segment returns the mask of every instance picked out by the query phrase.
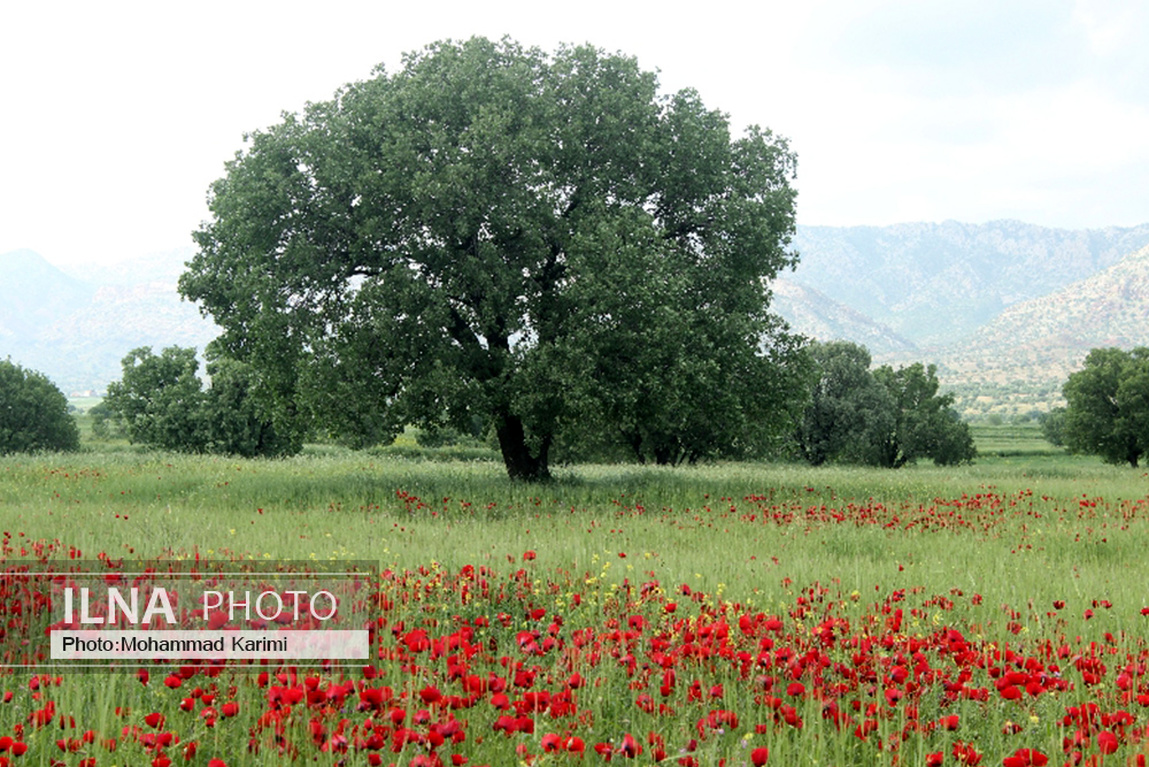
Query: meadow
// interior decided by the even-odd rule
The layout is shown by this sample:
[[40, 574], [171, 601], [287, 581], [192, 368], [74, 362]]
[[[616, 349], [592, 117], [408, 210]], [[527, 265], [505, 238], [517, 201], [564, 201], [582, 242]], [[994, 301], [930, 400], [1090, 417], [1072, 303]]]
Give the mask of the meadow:
[[185, 559], [314, 561], [319, 568], [363, 559], [379, 563], [375, 660], [355, 670], [144, 665], [126, 672], [16, 671], [0, 677], [0, 764], [117, 765], [153, 764], [532, 765], [625, 761], [688, 765], [937, 765], [1144, 764], [1149, 748], [1149, 592], [1149, 474], [1053, 450], [1029, 430], [978, 429], [982, 458], [970, 467], [915, 466], [896, 471], [791, 465], [722, 464], [672, 468], [582, 465], [561, 468], [547, 485], [513, 484], [497, 462], [431, 460], [437, 452], [397, 449], [367, 453], [315, 446], [293, 459], [270, 461], [141, 452], [122, 445], [89, 442], [88, 453], [0, 458], [0, 543], [4, 558], [158, 563]]

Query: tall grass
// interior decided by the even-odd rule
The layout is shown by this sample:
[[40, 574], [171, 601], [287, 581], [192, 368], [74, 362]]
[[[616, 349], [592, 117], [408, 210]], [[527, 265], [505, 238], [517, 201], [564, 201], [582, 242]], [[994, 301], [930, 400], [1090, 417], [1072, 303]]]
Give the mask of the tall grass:
[[[231, 556], [277, 559], [364, 559], [403, 569], [436, 560], [446, 567], [503, 562], [534, 549], [543, 563], [590, 572], [607, 568], [613, 577], [633, 576], [656, 565], [661, 577], [748, 598], [779, 595], [777, 582], [839, 579], [850, 588], [910, 582], [941, 590], [955, 584], [1006, 596], [1051, 589], [1053, 583], [1097, 593], [1147, 570], [1142, 558], [1144, 507], [1135, 510], [1132, 521], [1120, 519], [1122, 505], [1147, 496], [1146, 474], [1079, 458], [1060, 458], [1055, 462], [994, 460], [956, 468], [921, 466], [894, 471], [851, 467], [733, 464], [672, 468], [597, 465], [560, 468], [553, 483], [534, 485], [510, 482], [495, 462], [440, 463], [339, 452], [274, 461], [120, 452], [69, 456], [10, 457], [0, 460], [0, 523], [4, 530], [114, 557]], [[762, 523], [763, 509], [782, 506], [804, 514], [808, 509], [871, 505], [904, 516], [935, 508], [937, 502], [980, 494], [1005, 499], [1014, 513], [987, 530], [904, 531], [900, 526]], [[1078, 520], [1079, 501], [1099, 497], [1106, 503], [1089, 521]], [[1020, 514], [1018, 504], [1038, 516]]]
[[[500, 583], [522, 570], [531, 576], [533, 602], [575, 623], [609, 617], [616, 597], [655, 580], [668, 599], [703, 591], [705, 599], [783, 615], [816, 587], [825, 588], [853, 626], [872, 619], [876, 606], [903, 590], [919, 605], [939, 596], [958, 603], [951, 611], [934, 606], [907, 614], [902, 632], [913, 637], [953, 624], [971, 639], [988, 638], [1021, 647], [1063, 636], [1101, 644], [1143, 636], [1149, 577], [1149, 479], [1145, 473], [1074, 456], [988, 455], [971, 467], [916, 466], [894, 471], [849, 467], [725, 464], [672, 468], [593, 465], [558, 468], [555, 481], [541, 486], [510, 482], [496, 461], [439, 462], [326, 448], [286, 460], [248, 460], [115, 449], [67, 456], [11, 456], [0, 459], [0, 527], [10, 560], [46, 544], [59, 556], [127, 558], [184, 557], [378, 561], [382, 570], [420, 573], [421, 597], [393, 621], [410, 626], [505, 609], [431, 588], [442, 575], [484, 565]], [[112, 734], [123, 728], [119, 711], [164, 712], [207, 752], [237, 754], [227, 764], [275, 764], [275, 755], [243, 757], [247, 727], [215, 728], [174, 708], [181, 695], [126, 675], [64, 686], [51, 695], [63, 711], [91, 713], [81, 727]], [[876, 756], [848, 731], [815, 738], [800, 730], [785, 728], [761, 735], [709, 739], [697, 751], [702, 763], [746, 764], [749, 746], [769, 742], [772, 764], [866, 764]], [[697, 713], [673, 720], [635, 710], [627, 676], [613, 665], [581, 701], [605, 739], [608, 733], [658, 731], [678, 743], [694, 736]], [[965, 738], [982, 731], [981, 747], [1012, 754], [999, 732], [1021, 709], [1000, 701], [986, 706], [961, 703]], [[1061, 738], [1054, 704], [1033, 705], [1026, 743], [1056, 754]], [[513, 763], [511, 740], [489, 734], [485, 743], [469, 742], [473, 763]], [[708, 679], [730, 691], [722, 706], [739, 711], [757, 710], [751, 691], [724, 671]], [[0, 709], [0, 731], [26, 721], [35, 702], [24, 679], [15, 705]], [[923, 764], [926, 750], [949, 749], [958, 735], [941, 734], [928, 741], [907, 741], [903, 763]], [[382, 663], [380, 680], [411, 692], [430, 682], [429, 670], [412, 676]], [[253, 718], [266, 703], [266, 691], [240, 682], [234, 696]], [[521, 621], [489, 632], [502, 648], [516, 647]], [[48, 764], [59, 729], [37, 734], [38, 763]], [[137, 744], [124, 741], [111, 764], [151, 758]], [[805, 697], [797, 711], [812, 729], [822, 716], [819, 701]], [[308, 743], [307, 719], [295, 719], [289, 739]], [[881, 720], [878, 736], [889, 737], [905, 723], [896, 717]], [[360, 753], [347, 758], [348, 765], [367, 763]], [[540, 732], [527, 744], [538, 753]], [[936, 700], [926, 715], [939, 717]], [[652, 623], [668, 619], [651, 610]]]

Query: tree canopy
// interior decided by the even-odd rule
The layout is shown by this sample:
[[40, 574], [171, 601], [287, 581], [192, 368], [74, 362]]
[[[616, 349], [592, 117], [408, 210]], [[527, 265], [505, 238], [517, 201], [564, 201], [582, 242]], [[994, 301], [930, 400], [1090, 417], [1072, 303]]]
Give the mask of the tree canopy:
[[14, 452], [57, 451], [76, 450], [79, 446], [79, 431], [74, 419], [69, 413], [67, 399], [57, 386], [41, 373], [26, 369], [6, 359], [0, 361], [0, 455]]
[[1099, 456], [1108, 463], [1128, 463], [1135, 468], [1149, 447], [1149, 347], [1138, 347], [1128, 351], [1111, 347], [1091, 349], [1084, 362], [1083, 369], [1070, 375], [1063, 389], [1067, 404], [1062, 419], [1062, 438], [1070, 451]]
[[879, 421], [887, 416], [893, 404], [886, 390], [877, 384], [870, 370], [871, 356], [866, 348], [847, 341], [813, 342], [808, 348], [815, 372], [810, 400], [797, 427], [795, 441], [802, 457], [813, 466], [836, 460], [857, 462], [863, 460], [866, 446], [881, 427]]
[[398, 73], [383, 70], [251, 137], [210, 191], [211, 218], [195, 235], [199, 247], [179, 287], [223, 328], [219, 352], [259, 371], [252, 395], [283, 430], [315, 426], [368, 443], [389, 439], [404, 425], [466, 427], [476, 415], [492, 424], [510, 477], [535, 480], [549, 476], [549, 454], [559, 436], [593, 428], [627, 444], [638, 456], [668, 462], [731, 450], [784, 429], [799, 361], [794, 340], [769, 312], [769, 281], [797, 260], [788, 247], [794, 230], [794, 155], [784, 140], [757, 126], [732, 139], [726, 115], [706, 107], [694, 91], [660, 95], [657, 78], [630, 58], [585, 46], [560, 48], [552, 54], [476, 37], [463, 43], [443, 42], [406, 56]]
[[977, 455], [969, 429], [952, 408], [953, 395], [940, 395], [935, 366], [916, 363], [896, 370], [887, 365], [871, 370], [871, 356], [865, 348], [851, 342], [812, 343], [808, 350], [816, 372], [812, 394], [795, 434], [795, 443], [801, 456], [815, 466], [832, 461], [866, 463], [895, 469], [922, 458], [929, 458], [938, 464], [954, 464], [972, 460]]
[[299, 443], [279, 435], [269, 420], [261, 415], [249, 393], [254, 383], [250, 366], [230, 359], [212, 359], [206, 367], [212, 384], [206, 391], [197, 374], [199, 366], [195, 348], [172, 347], [164, 348], [158, 356], [148, 347], [135, 348], [122, 360], [122, 379], [110, 384], [102, 406], [109, 419], [121, 428], [131, 442], [182, 452], [210, 452], [248, 456], [275, 456], [298, 452]]
[[164, 348], [160, 355], [154, 355], [150, 347], [134, 348], [122, 361], [122, 379], [109, 384], [103, 403], [114, 420], [121, 424], [130, 442], [186, 452], [202, 452], [207, 446], [207, 425], [203, 415], [203, 399], [202, 384], [197, 375], [199, 363], [194, 348], [173, 347]]
[[939, 394], [939, 382], [936, 375], [936, 366], [915, 363], [896, 370], [886, 365], [874, 371], [875, 380], [884, 387], [893, 403], [890, 415], [870, 445], [870, 459], [877, 465], [894, 468], [928, 457], [940, 466], [970, 462], [977, 454], [968, 425], [960, 420], [958, 413], [952, 408], [953, 394]]

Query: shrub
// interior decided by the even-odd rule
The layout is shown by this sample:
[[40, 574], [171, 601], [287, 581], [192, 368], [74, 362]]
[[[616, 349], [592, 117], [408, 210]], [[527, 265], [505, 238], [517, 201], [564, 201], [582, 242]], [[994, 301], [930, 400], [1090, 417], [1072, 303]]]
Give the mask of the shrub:
[[8, 360], [0, 361], [0, 454], [46, 450], [60, 451], [77, 449], [79, 445], [79, 431], [74, 419], [68, 412], [68, 403], [63, 393], [43, 374], [22, 368]]

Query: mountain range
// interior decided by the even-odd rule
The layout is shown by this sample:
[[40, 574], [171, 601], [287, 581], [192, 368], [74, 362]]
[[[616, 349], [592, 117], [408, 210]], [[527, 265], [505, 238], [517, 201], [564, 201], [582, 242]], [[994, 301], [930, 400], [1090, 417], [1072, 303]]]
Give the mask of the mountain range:
[[[1014, 221], [968, 224], [949, 221], [873, 227], [799, 226], [793, 245], [801, 256], [797, 267], [774, 280], [772, 306], [796, 331], [816, 340], [846, 339], [865, 345], [879, 364], [899, 365], [917, 361], [937, 364], [943, 388], [954, 392], [964, 413], [1041, 411], [1057, 403], [1062, 382], [1092, 347], [1149, 345], [1149, 225], [1086, 230], [1046, 228]], [[138, 346], [204, 346], [219, 330], [176, 293], [176, 281], [193, 251], [184, 248], [110, 266], [91, 265], [63, 271], [26, 249], [0, 255], [0, 356], [46, 374], [67, 393], [99, 390], [120, 377], [122, 357]]]
[[88, 266], [68, 273], [54, 266], [33, 251], [21, 250], [0, 255], [0, 358], [7, 357], [19, 365], [44, 373], [67, 394], [103, 390], [109, 382], [121, 378], [121, 360], [128, 352], [141, 346], [152, 346], [156, 350], [173, 345], [202, 347], [219, 333], [212, 321], [202, 318], [195, 305], [182, 301], [175, 288], [191, 250], [167, 252], [106, 267]]
[[851, 340], [868, 346], [876, 363], [899, 365], [920, 361], [937, 365], [943, 388], [953, 392], [966, 416], [997, 410], [1008, 413], [1044, 410], [1060, 402], [1060, 387], [1092, 347], [1149, 345], [1149, 290], [1149, 225], [1085, 230], [1054, 229], [1006, 220], [975, 225], [956, 222], [901, 224], [883, 227], [799, 227], [794, 244], [801, 257], [797, 268], [775, 281], [775, 308], [798, 331], [812, 338]]

